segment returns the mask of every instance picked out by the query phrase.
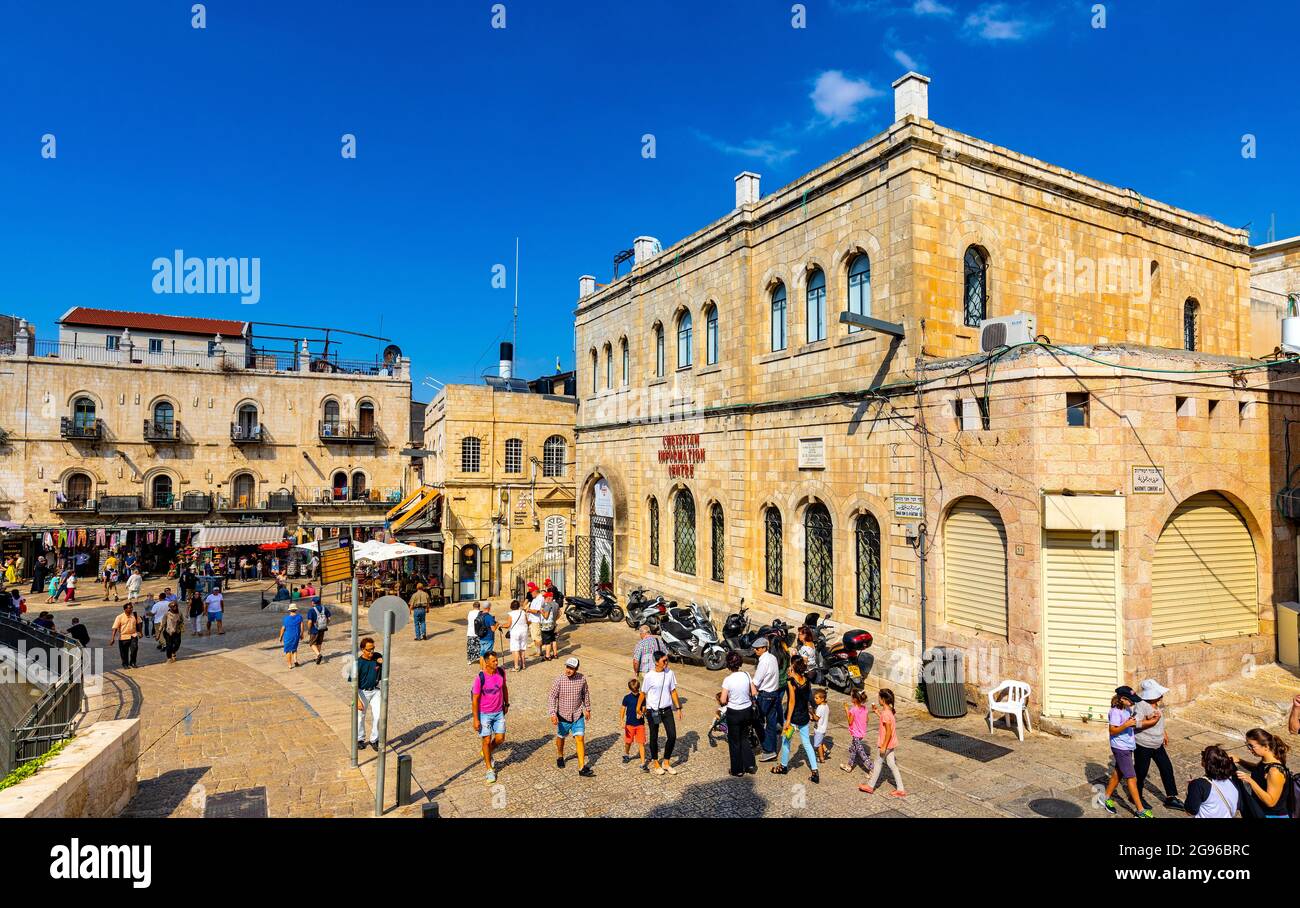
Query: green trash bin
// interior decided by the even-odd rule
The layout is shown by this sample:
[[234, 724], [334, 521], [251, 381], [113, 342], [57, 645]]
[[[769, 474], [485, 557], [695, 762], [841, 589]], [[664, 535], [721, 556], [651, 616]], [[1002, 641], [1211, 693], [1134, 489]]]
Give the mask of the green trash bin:
[[922, 678], [928, 709], [933, 716], [941, 718], [958, 718], [966, 715], [967, 709], [964, 687], [964, 657], [961, 650], [950, 647], [933, 647], [923, 655]]

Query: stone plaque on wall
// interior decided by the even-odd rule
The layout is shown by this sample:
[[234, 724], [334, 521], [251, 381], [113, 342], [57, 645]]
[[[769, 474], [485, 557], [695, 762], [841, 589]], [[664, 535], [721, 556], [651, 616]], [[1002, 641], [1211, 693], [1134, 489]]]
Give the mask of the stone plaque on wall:
[[1162, 469], [1158, 467], [1148, 466], [1134, 466], [1132, 473], [1132, 488], [1133, 494], [1165, 494], [1166, 489]]
[[798, 450], [798, 469], [825, 469], [825, 450], [823, 437], [815, 437], [813, 438], [800, 438]]

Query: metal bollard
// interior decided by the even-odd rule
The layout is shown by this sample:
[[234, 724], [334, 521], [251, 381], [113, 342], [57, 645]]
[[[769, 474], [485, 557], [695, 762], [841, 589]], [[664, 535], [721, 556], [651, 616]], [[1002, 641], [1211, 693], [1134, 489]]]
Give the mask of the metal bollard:
[[439, 808], [436, 802], [427, 802], [422, 805], [422, 819], [429, 819], [440, 818]]
[[396, 781], [397, 791], [396, 795], [398, 807], [411, 804], [412, 760], [410, 754], [403, 754], [398, 756]]

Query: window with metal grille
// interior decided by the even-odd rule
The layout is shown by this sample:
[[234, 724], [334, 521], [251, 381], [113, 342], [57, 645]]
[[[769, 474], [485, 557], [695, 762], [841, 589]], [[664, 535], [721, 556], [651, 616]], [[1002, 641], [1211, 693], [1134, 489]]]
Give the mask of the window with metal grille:
[[544, 477], [561, 477], [565, 476], [566, 442], [563, 437], [556, 435], [547, 439], [544, 444], [543, 473]]
[[481, 440], [476, 437], [464, 437], [461, 442], [461, 473], [476, 473], [480, 471], [481, 465]]
[[173, 500], [173, 484], [170, 476], [162, 474], [154, 477], [151, 484], [152, 504], [153, 508], [166, 508], [171, 507]]
[[660, 533], [659, 518], [659, 507], [656, 499], [652, 497], [649, 501], [649, 559], [651, 565], [658, 566], [660, 562], [659, 553], [659, 537]]
[[810, 506], [805, 515], [805, 600], [812, 604], [830, 608], [833, 600], [833, 557], [832, 524], [828, 509], [819, 503]]
[[860, 616], [879, 620], [881, 616], [880, 526], [876, 518], [868, 513], [858, 516], [855, 529], [856, 541], [856, 581], [857, 591], [856, 612]]
[[518, 474], [522, 472], [522, 440], [517, 438], [511, 438], [506, 441], [505, 446], [505, 472], [509, 474]]
[[715, 503], [711, 506], [710, 513], [711, 547], [711, 578], [717, 582], [723, 582], [725, 574], [725, 533], [723, 512], [719, 504]]
[[1199, 303], [1194, 299], [1189, 299], [1185, 302], [1183, 316], [1184, 349], [1195, 352], [1198, 348], [1198, 323]]
[[964, 315], [963, 322], [966, 326], [977, 327], [981, 321], [987, 317], [987, 254], [978, 246], [971, 246], [966, 249], [964, 257]]
[[717, 307], [711, 305], [706, 312], [706, 364], [712, 365], [717, 363], [719, 358], [719, 332], [718, 311]]
[[807, 341], [812, 342], [824, 339], [826, 335], [826, 286], [824, 273], [819, 269], [815, 269], [809, 277], [806, 297]]
[[765, 591], [771, 594], [781, 595], [783, 586], [783, 531], [781, 514], [774, 506], [765, 512]]
[[771, 303], [771, 348], [773, 352], [785, 350], [787, 346], [787, 301], [786, 290], [783, 284], [779, 284], [772, 292]]
[[[869, 257], [862, 253], [854, 258], [849, 268], [848, 291], [848, 312], [869, 317], [872, 313], [871, 286], [871, 273]], [[863, 329], [859, 326], [850, 325], [849, 330], [850, 334]]]
[[694, 575], [696, 570], [696, 535], [695, 506], [691, 492], [681, 489], [676, 495], [674, 501], [674, 567], [678, 572]]

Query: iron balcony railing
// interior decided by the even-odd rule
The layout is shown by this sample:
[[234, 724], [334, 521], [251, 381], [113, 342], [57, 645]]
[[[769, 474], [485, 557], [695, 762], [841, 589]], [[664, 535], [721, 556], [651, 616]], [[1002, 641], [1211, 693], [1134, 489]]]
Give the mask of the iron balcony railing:
[[336, 420], [324, 420], [319, 422], [318, 429], [320, 440], [327, 442], [352, 443], [376, 443], [378, 435], [376, 424], [363, 424], [350, 421]]
[[309, 491], [309, 499], [312, 503], [331, 504], [382, 504], [390, 506], [401, 501], [404, 495], [401, 488], [383, 490], [375, 489], [365, 489], [359, 490], [346, 487], [318, 487]]
[[210, 511], [212, 506], [212, 499], [209, 494], [198, 492], [186, 492], [179, 501], [179, 510], [191, 513], [206, 513]]
[[293, 511], [297, 505], [293, 493], [270, 493], [266, 498], [259, 500], [255, 497], [246, 496], [218, 497], [217, 509], [224, 511], [237, 511], [241, 512], [262, 511], [283, 513]]
[[96, 440], [102, 438], [103, 432], [102, 419], [91, 419], [67, 417], [60, 417], [60, 434], [62, 438], [77, 440], [81, 439]]
[[[140, 495], [103, 495], [99, 500], [99, 513], [128, 513], [142, 510], [142, 501]], [[170, 507], [169, 501], [165, 507]]]
[[74, 496], [70, 497], [61, 492], [51, 492], [50, 497], [50, 507], [52, 511], [61, 512], [81, 512], [94, 513], [97, 509], [97, 501], [91, 497]]
[[7, 766], [13, 768], [43, 755], [56, 743], [72, 736], [83, 711], [85, 651], [72, 639], [6, 613], [0, 615], [0, 644], [15, 651], [24, 648], [29, 661], [33, 655], [44, 657], [44, 666], [48, 671], [45, 688], [37, 700], [6, 734]]
[[230, 423], [230, 439], [237, 444], [260, 444], [266, 440], [264, 427], [259, 424], [249, 425], [242, 425], [238, 423]]
[[177, 442], [181, 440], [182, 426], [179, 421], [165, 422], [146, 419], [144, 423], [143, 438], [149, 442]]

